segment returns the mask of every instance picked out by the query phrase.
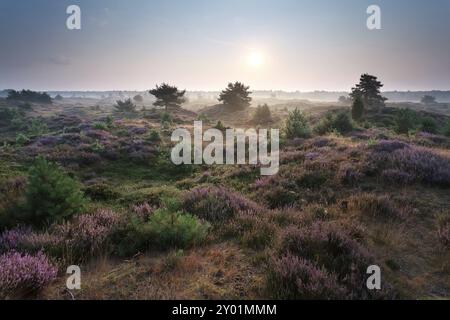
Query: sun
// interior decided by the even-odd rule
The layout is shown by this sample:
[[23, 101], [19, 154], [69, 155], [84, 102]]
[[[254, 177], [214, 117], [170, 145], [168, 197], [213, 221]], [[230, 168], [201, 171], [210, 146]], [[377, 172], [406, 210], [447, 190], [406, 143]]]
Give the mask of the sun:
[[248, 58], [248, 62], [250, 66], [257, 68], [257, 67], [261, 67], [264, 63], [264, 56], [261, 52], [257, 51], [252, 51], [254, 52], [251, 52]]

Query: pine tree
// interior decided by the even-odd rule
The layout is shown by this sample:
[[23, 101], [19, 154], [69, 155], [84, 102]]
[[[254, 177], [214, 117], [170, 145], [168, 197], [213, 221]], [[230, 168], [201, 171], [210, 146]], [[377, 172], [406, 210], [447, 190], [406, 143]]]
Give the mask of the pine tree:
[[350, 95], [354, 101], [357, 97], [363, 100], [364, 106], [368, 109], [379, 110], [380, 107], [384, 107], [387, 99], [381, 95], [380, 90], [383, 86], [381, 82], [376, 79], [378, 77], [367, 74], [363, 74], [360, 78], [360, 82], [352, 89], [352, 93]]
[[249, 90], [249, 86], [245, 86], [244, 84], [239, 82], [229, 83], [226, 89], [221, 92], [218, 99], [219, 101], [223, 102], [223, 104], [228, 106], [233, 109], [244, 109], [250, 106], [250, 103], [252, 99], [250, 96], [251, 92]]
[[114, 107], [116, 112], [127, 113], [132, 113], [136, 112], [136, 107], [131, 100], [132, 99], [127, 99], [123, 101], [119, 100], [116, 101], [116, 105]]
[[257, 124], [266, 124], [272, 121], [271, 112], [267, 104], [263, 104], [265, 105], [259, 105], [256, 109], [255, 113], [253, 117], [253, 122]]
[[353, 120], [358, 121], [359, 121], [362, 119], [364, 111], [364, 106], [363, 102], [360, 97], [356, 97], [352, 105], [352, 116]]
[[176, 86], [172, 86], [168, 84], [164, 83], [159, 86], [157, 84], [155, 89], [149, 90], [149, 93], [155, 96], [157, 100], [153, 105], [160, 107], [164, 107], [167, 112], [169, 107], [179, 107], [182, 103], [186, 102], [185, 94], [187, 90], [180, 91]]
[[44, 157], [40, 156], [36, 160], [35, 164], [30, 168], [29, 182], [26, 193], [26, 203], [27, 207], [25, 219], [29, 222], [34, 224], [41, 225], [50, 222], [62, 220], [80, 212], [84, 206], [84, 199], [78, 183], [67, 175], [57, 164], [49, 163]]
[[296, 109], [290, 112], [288, 117], [286, 121], [285, 131], [287, 139], [300, 138], [308, 138], [311, 134], [311, 130], [307, 120], [303, 113], [300, 110]]

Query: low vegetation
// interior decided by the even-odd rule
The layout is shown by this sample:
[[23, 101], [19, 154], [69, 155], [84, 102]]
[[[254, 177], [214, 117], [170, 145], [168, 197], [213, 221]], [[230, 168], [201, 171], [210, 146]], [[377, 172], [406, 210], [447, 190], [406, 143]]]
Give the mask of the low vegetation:
[[[121, 94], [95, 103], [79, 99], [83, 107], [71, 105], [63, 99], [52, 105], [34, 101], [30, 107], [15, 99], [0, 99], [0, 298], [71, 298], [65, 289], [65, 272], [68, 265], [77, 264], [83, 267], [83, 290], [73, 292], [74, 298], [137, 299], [204, 299], [215, 298], [238, 299], [388, 299], [447, 298], [450, 291], [448, 280], [450, 156], [449, 117], [423, 110], [424, 104], [389, 104], [380, 92], [382, 85], [376, 77], [363, 75], [349, 97], [344, 97], [337, 107], [320, 104], [309, 109], [301, 102], [285, 102], [280, 108], [270, 103], [278, 98], [273, 94], [264, 101], [252, 100], [250, 88], [241, 83], [230, 83], [218, 98], [221, 103], [198, 114], [185, 109], [186, 93], [171, 85], [162, 84], [149, 91], [155, 104], [147, 105], [147, 95], [142, 99]], [[264, 127], [281, 129], [280, 168], [276, 175], [261, 177], [259, 165], [204, 165], [176, 166], [170, 160], [172, 130], [178, 127], [190, 128], [196, 119], [202, 119], [204, 128]], [[378, 265], [382, 271], [382, 289], [373, 291], [366, 287], [368, 265]], [[133, 101], [146, 108], [138, 110]]]

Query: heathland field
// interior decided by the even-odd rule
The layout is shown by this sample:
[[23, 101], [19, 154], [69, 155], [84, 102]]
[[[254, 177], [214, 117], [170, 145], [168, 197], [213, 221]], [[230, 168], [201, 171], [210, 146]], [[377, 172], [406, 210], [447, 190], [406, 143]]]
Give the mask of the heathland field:
[[[365, 299], [449, 299], [450, 290], [450, 105], [436, 103], [386, 103], [373, 108], [372, 101], [354, 96], [335, 103], [278, 98], [274, 96], [246, 101], [236, 108], [229, 98], [238, 87], [235, 83], [222, 93], [222, 100], [207, 104], [200, 99], [158, 105], [149, 93], [126, 100], [127, 96], [102, 98], [54, 97], [50, 102], [24, 94], [0, 101], [0, 298], [81, 299]], [[280, 129], [280, 166], [277, 175], [261, 176], [259, 165], [174, 165], [171, 160], [171, 133], [177, 128], [191, 129], [195, 120], [202, 120], [204, 129], [255, 128]], [[79, 265], [81, 272], [81, 290], [68, 290], [66, 269], [69, 265]], [[381, 270], [381, 290], [369, 290], [366, 285], [367, 268], [376, 264]]]

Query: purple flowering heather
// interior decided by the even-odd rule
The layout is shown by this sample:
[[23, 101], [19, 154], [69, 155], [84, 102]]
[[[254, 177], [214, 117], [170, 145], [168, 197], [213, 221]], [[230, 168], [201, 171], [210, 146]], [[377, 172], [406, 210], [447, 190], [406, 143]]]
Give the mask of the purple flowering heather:
[[11, 250], [15, 250], [19, 248], [22, 244], [25, 238], [32, 232], [30, 228], [21, 226], [14, 229], [4, 231], [0, 236], [0, 253], [6, 252]]
[[192, 190], [186, 194], [183, 201], [184, 209], [188, 212], [198, 216], [209, 221], [222, 221], [230, 218], [240, 211], [256, 211], [260, 210], [259, 206], [238, 193], [232, 192], [222, 187], [199, 187]]
[[120, 217], [112, 211], [104, 209], [92, 214], [80, 215], [72, 221], [66, 223], [62, 225], [55, 226], [54, 232], [64, 241], [66, 246], [72, 251], [76, 257], [80, 257], [88, 255], [92, 255], [104, 248], [108, 241], [115, 231], [121, 222]]
[[411, 176], [417, 181], [444, 186], [450, 186], [450, 158], [435, 153], [430, 149], [407, 145], [402, 142], [391, 141], [384, 143], [382, 148], [375, 147], [368, 159], [369, 164], [381, 172], [385, 170], [397, 170], [405, 173]]
[[12, 250], [20, 252], [35, 252], [51, 250], [58, 246], [62, 243], [63, 239], [56, 234], [46, 232], [40, 233], [33, 232], [31, 228], [21, 226], [14, 229], [8, 230], [3, 232], [0, 236], [0, 253], [4, 253]]
[[320, 299], [325, 300], [342, 299], [346, 299], [346, 289], [338, 282], [337, 277], [333, 274], [328, 273], [325, 269], [319, 268], [310, 262], [301, 258], [291, 255], [287, 255], [280, 258], [272, 260], [268, 275], [268, 284], [269, 290], [275, 299]]
[[148, 221], [151, 215], [155, 212], [156, 208], [156, 207], [150, 205], [146, 202], [144, 203], [132, 206], [132, 210], [140, 220], [144, 221]]
[[35, 255], [23, 254], [13, 251], [0, 256], [0, 298], [8, 298], [15, 297], [18, 295], [28, 294], [43, 288], [56, 279], [57, 273], [57, 267], [52, 264], [44, 254], [40, 252]]
[[396, 140], [381, 140], [376, 144], [370, 147], [370, 148], [376, 152], [387, 152], [389, 153], [398, 150], [406, 148], [410, 148], [410, 146], [406, 143], [402, 141]]

